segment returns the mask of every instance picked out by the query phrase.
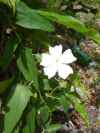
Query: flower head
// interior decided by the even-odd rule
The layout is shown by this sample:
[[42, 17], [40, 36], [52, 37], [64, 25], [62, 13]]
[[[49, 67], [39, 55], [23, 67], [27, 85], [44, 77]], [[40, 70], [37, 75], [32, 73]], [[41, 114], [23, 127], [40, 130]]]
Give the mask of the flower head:
[[57, 73], [59, 77], [63, 78], [61, 79], [66, 79], [69, 75], [73, 73], [73, 69], [67, 64], [69, 64], [77, 60], [76, 59], [76, 58], [72, 53], [71, 49], [69, 49], [65, 51], [62, 53], [62, 45], [57, 45], [53, 47], [49, 47], [49, 53], [43, 53], [42, 55], [42, 59], [40, 65], [42, 65], [44, 68], [44, 74], [48, 76], [49, 79], [55, 76], [56, 74]]

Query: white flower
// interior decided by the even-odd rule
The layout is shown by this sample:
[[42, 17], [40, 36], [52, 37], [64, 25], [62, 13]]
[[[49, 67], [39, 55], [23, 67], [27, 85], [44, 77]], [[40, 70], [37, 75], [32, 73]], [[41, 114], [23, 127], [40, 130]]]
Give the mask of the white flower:
[[44, 67], [44, 74], [48, 76], [49, 79], [55, 76], [57, 72], [60, 78], [61, 77], [62, 79], [66, 79], [69, 75], [73, 73], [73, 69], [67, 64], [73, 63], [72, 62], [76, 61], [76, 57], [74, 57], [74, 55], [72, 53], [71, 49], [69, 49], [65, 51], [62, 53], [62, 45], [57, 45], [53, 47], [49, 47], [49, 53], [43, 53], [42, 56], [42, 60], [40, 64], [41, 65]]

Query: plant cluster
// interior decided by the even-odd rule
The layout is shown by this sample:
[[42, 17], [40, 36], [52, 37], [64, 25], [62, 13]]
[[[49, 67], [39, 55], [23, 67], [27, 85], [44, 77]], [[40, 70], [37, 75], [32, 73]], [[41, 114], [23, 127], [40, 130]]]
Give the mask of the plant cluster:
[[[85, 39], [94, 41], [99, 47], [100, 43], [100, 37], [99, 33], [100, 29], [96, 29], [96, 27], [91, 20], [92, 19], [98, 20], [98, 16], [100, 16], [99, 7], [100, 0], [95, 0], [95, 2], [91, 0], [86, 1], [86, 0], [80, 1], [82, 0], [0, 0], [0, 103], [0, 132], [9, 133], [50, 133], [54, 133], [61, 129], [64, 125], [61, 123], [57, 123], [57, 121], [53, 120], [53, 114], [58, 110], [63, 110], [68, 117], [69, 115], [69, 110], [74, 109], [78, 113], [83, 121], [85, 127], [89, 126], [88, 114], [85, 107], [86, 101], [89, 97], [89, 93], [87, 89], [80, 79], [80, 75], [76, 67], [77, 63], [83, 66], [88, 66], [92, 61], [92, 59], [87, 53], [83, 52], [80, 46], [80, 42]], [[86, 15], [90, 14], [90, 11], [92, 15], [88, 21]], [[69, 66], [69, 63], [72, 63], [72, 66]], [[82, 17], [80, 16], [82, 13]]]

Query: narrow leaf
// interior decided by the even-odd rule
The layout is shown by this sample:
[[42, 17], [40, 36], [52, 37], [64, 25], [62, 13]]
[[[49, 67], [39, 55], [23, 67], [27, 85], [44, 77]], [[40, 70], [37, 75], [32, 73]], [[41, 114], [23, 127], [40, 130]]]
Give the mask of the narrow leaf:
[[72, 94], [66, 93], [66, 95], [65, 93], [66, 97], [70, 99], [74, 105], [75, 109], [80, 115], [81, 117], [84, 121], [87, 126], [89, 125], [88, 113], [87, 113], [84, 105], [80, 100], [79, 98]]
[[20, 42], [20, 41], [17, 37], [15, 38], [10, 39], [6, 45], [4, 52], [4, 54], [2, 58], [2, 63], [0, 63], [1, 67], [3, 67], [3, 69], [8, 67], [8, 66], [11, 62], [13, 58], [14, 53], [16, 50]]
[[26, 124], [23, 130], [23, 133], [35, 133], [35, 125], [36, 113], [36, 109], [33, 107], [31, 111], [27, 114], [26, 123]]
[[28, 48], [24, 48], [26, 49], [22, 50], [22, 52], [20, 56], [17, 61], [17, 65], [19, 69], [22, 73], [25, 79], [29, 81], [33, 81], [36, 88], [38, 88], [38, 77], [36, 65], [34, 57], [32, 54], [32, 49]]
[[9, 7], [13, 9], [14, 13], [16, 9], [16, 4], [21, 0], [0, 0], [0, 2], [1, 2], [8, 5]]

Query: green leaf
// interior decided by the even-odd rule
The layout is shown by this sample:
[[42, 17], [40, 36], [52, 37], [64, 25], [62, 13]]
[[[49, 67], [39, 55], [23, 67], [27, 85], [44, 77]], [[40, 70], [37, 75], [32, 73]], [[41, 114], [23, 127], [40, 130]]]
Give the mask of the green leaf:
[[[71, 79], [73, 83], [72, 83], [78, 95], [80, 96], [80, 98], [84, 101], [88, 100], [90, 96], [90, 93], [89, 90], [86, 88], [85, 84], [82, 83], [82, 81], [81, 82], [80, 75], [78, 73], [73, 74], [72, 79]], [[77, 88], [79, 89], [77, 90]], [[79, 90], [79, 91], [78, 91]]]
[[44, 11], [38, 11], [40, 15], [44, 16], [50, 20], [54, 22], [60, 23], [61, 24], [65, 26], [67, 26], [67, 28], [71, 28], [81, 33], [86, 33], [88, 31], [84, 24], [82, 22], [71, 16], [65, 15], [61, 15], [57, 13]]
[[63, 107], [65, 114], [68, 110], [71, 103], [64, 95], [60, 97], [59, 96], [59, 101], [61, 105], [62, 107], [63, 105]]
[[27, 114], [26, 120], [26, 124], [23, 130], [23, 133], [35, 133], [35, 126], [36, 122], [35, 124], [36, 114], [36, 109], [33, 107], [31, 111]]
[[17, 65], [19, 69], [22, 73], [25, 79], [29, 81], [33, 81], [34, 85], [36, 88], [37, 90], [39, 85], [38, 84], [38, 75], [36, 65], [34, 56], [32, 54], [32, 49], [30, 48], [26, 48], [22, 50], [21, 53], [21, 54], [17, 61]]
[[49, 121], [50, 111], [47, 105], [45, 105], [41, 107], [38, 109], [38, 116], [37, 117], [38, 121], [38, 125], [42, 125], [41, 124], [43, 125], [47, 123]]
[[46, 133], [51, 133], [57, 131], [63, 127], [61, 124], [52, 124], [48, 126], [44, 131], [48, 132]]
[[25, 28], [32, 29], [38, 29], [50, 32], [55, 30], [54, 29], [54, 28], [52, 24], [45, 18], [44, 18], [37, 13], [37, 11], [30, 8], [25, 5], [24, 3], [20, 2], [17, 7], [17, 18], [16, 16], [17, 21], [16, 24]]
[[91, 28], [87, 28], [84, 23], [83, 23], [79, 20], [71, 16], [65, 15], [61, 15], [57, 13], [44, 11], [38, 11], [39, 14], [54, 22], [56, 22], [65, 26], [68, 28], [74, 29], [74, 30], [83, 34], [83, 35], [87, 35], [93, 40], [97, 43], [100, 44], [100, 34], [98, 33], [93, 29], [91, 31]]
[[3, 69], [7, 68], [8, 66], [11, 62], [13, 58], [15, 52], [20, 42], [20, 41], [17, 37], [15, 38], [11, 38], [6, 45], [4, 52], [4, 54], [2, 58], [1, 57], [2, 61], [0, 64]]
[[88, 36], [93, 40], [96, 42], [97, 42], [98, 45], [100, 45], [100, 34], [95, 31], [97, 30], [93, 29], [89, 29]]
[[52, 90], [52, 87], [50, 85], [49, 80], [44, 78], [43, 80], [44, 90], [48, 91]]
[[46, 96], [46, 102], [49, 107], [51, 111], [52, 112], [56, 110], [60, 105], [59, 103], [59, 99], [58, 98], [47, 95]]
[[13, 133], [19, 133], [20, 129], [20, 127], [18, 125], [17, 127], [14, 131]]
[[71, 100], [74, 105], [75, 109], [80, 115], [81, 117], [84, 121], [87, 127], [88, 125], [89, 127], [89, 122], [88, 113], [86, 111], [84, 104], [82, 104], [82, 103], [78, 97], [72, 94], [67, 93], [65, 94], [67, 98]]
[[32, 96], [32, 94], [30, 90], [29, 91], [29, 87], [19, 84], [18, 83], [15, 87], [14, 89], [13, 87], [14, 91], [12, 97], [10, 97], [10, 101], [9, 99], [7, 106], [8, 108], [8, 112], [5, 113], [4, 126], [5, 133], [11, 133], [15, 127], [21, 117], [23, 112], [27, 105], [30, 99], [30, 96]]
[[9, 2], [10, 7], [12, 8], [14, 13], [15, 13], [16, 8], [16, 4], [21, 0], [8, 0]]
[[75, 97], [74, 99], [75, 101], [74, 100], [75, 109], [78, 113], [79, 112], [80, 115], [85, 122], [85, 123], [88, 127], [89, 124], [89, 122], [88, 113], [86, 111], [85, 106], [81, 103], [79, 99]]
[[6, 92], [6, 88], [7, 90], [12, 83], [14, 79], [14, 77], [13, 77], [11, 78], [10, 78], [6, 80], [0, 81], [0, 94], [4, 92], [5, 90]]
[[11, 9], [12, 8], [15, 13], [16, 5], [20, 0], [0, 0], [0, 2], [1, 2], [8, 5], [8, 7], [9, 5]]

